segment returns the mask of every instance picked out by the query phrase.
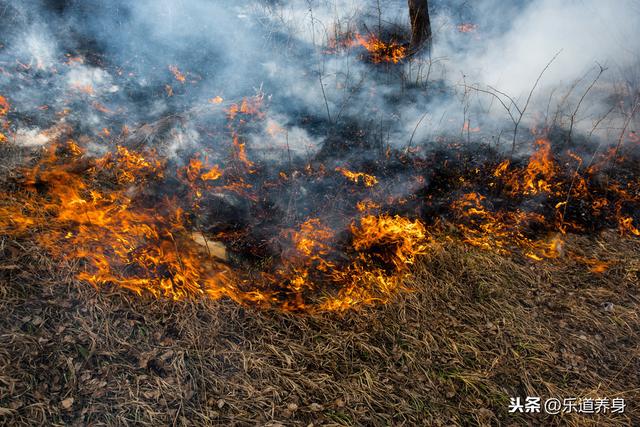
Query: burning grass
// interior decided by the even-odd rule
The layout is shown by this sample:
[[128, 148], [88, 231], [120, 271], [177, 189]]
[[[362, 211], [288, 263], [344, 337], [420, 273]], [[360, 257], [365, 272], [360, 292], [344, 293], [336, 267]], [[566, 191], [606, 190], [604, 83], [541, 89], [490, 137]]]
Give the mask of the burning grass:
[[389, 37], [389, 40], [383, 40], [374, 34], [370, 33], [365, 35], [357, 33], [348, 33], [339, 37], [335, 40], [330, 41], [326, 53], [333, 53], [356, 48], [364, 49], [366, 59], [375, 64], [399, 64], [405, 61], [409, 55], [409, 50], [407, 44], [397, 41], [395, 37]]
[[[72, 140], [53, 141], [31, 166], [16, 169], [0, 205], [0, 228], [5, 236], [16, 238], [37, 234], [37, 242], [56, 259], [81, 261], [82, 268], [76, 278], [98, 287], [113, 283], [131, 290], [176, 300], [204, 297], [216, 298], [228, 297], [240, 303], [298, 311], [343, 310], [357, 305], [385, 303], [400, 290], [416, 257], [436, 249], [444, 243], [432, 237], [437, 234], [504, 255], [524, 256], [535, 262], [567, 257], [580, 262], [595, 275], [606, 271], [612, 264], [565, 250], [566, 233], [590, 233], [613, 227], [625, 236], [638, 236], [639, 181], [625, 171], [635, 171], [634, 160], [611, 151], [593, 155], [588, 167], [572, 149], [554, 150], [548, 139], [538, 139], [528, 161], [487, 160], [467, 169], [463, 151], [440, 162], [437, 151], [418, 156], [387, 152], [384, 162], [365, 172], [355, 172], [340, 166], [329, 174], [323, 164], [306, 163], [273, 177], [265, 166], [250, 160], [238, 127], [257, 114], [246, 99], [240, 104], [232, 104], [228, 118], [231, 137], [229, 157], [213, 163], [208, 154], [194, 153], [186, 166], [175, 165], [149, 147], [134, 149], [119, 143], [100, 157], [88, 154], [85, 147]], [[326, 185], [342, 205], [339, 217], [326, 216], [320, 203], [299, 221], [275, 220], [283, 214], [263, 203], [291, 190], [293, 185]], [[414, 170], [415, 192], [399, 200], [384, 183], [393, 181], [392, 161], [399, 170]], [[237, 203], [249, 204], [254, 214], [241, 229], [237, 224], [241, 209]], [[210, 243], [221, 248], [225, 256], [212, 256]], [[227, 215], [219, 211], [220, 203], [230, 204]], [[234, 259], [228, 259], [226, 246], [230, 248]], [[298, 176], [298, 184], [288, 176]], [[450, 145], [444, 149], [456, 153]]]

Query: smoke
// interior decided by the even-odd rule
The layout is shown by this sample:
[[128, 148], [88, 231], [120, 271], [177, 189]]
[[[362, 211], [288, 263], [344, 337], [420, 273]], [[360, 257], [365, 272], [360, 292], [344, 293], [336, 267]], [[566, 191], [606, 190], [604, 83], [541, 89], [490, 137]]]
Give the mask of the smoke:
[[[640, 21], [640, 5], [632, 0], [624, 0], [613, 4], [592, 0], [573, 0], [560, 3], [548, 0], [532, 1], [513, 17], [503, 17], [513, 23], [505, 33], [496, 33], [487, 28], [483, 41], [473, 44], [474, 50], [465, 52], [464, 56], [456, 55], [452, 58], [458, 69], [468, 74], [470, 78], [498, 87], [515, 96], [521, 96], [527, 92], [544, 66], [559, 51], [558, 58], [544, 75], [545, 86], [569, 84], [597, 63], [607, 67], [622, 69], [637, 63], [640, 50], [640, 40], [633, 36]], [[491, 11], [480, 7], [481, 16], [491, 16]]]
[[[628, 90], [639, 90], [640, 82], [632, 77], [639, 64], [640, 40], [634, 36], [640, 22], [640, 3], [632, 0], [623, 0], [614, 4], [592, 0], [575, 0], [563, 2], [544, 0], [525, 2], [518, 8], [518, 3], [488, 1], [474, 2], [470, 15], [477, 28], [476, 36], [461, 40], [463, 34], [444, 31], [439, 41], [435, 43], [433, 56], [446, 58], [450, 85], [463, 83], [483, 88], [494, 88], [510, 96], [522, 109], [535, 86], [525, 119], [532, 125], [544, 125], [541, 115], [550, 113], [573, 114], [581, 97], [586, 93], [585, 101], [577, 112], [577, 125], [585, 132], [612, 107], [612, 95], [626, 95], [616, 83], [624, 82]], [[480, 94], [478, 102], [485, 105], [477, 114], [506, 115], [504, 109], [490, 95]], [[440, 25], [451, 25], [452, 16], [440, 16]], [[613, 118], [607, 125], [620, 128], [620, 117]], [[601, 67], [606, 69], [587, 94], [589, 87], [597, 77]], [[509, 107], [511, 100], [501, 97]], [[493, 101], [490, 107], [486, 107], [488, 101]]]
[[[560, 3], [551, 0], [519, 1], [430, 1], [435, 41], [432, 50], [396, 66], [373, 66], [362, 59], [362, 48], [330, 52], [328, 48], [341, 34], [357, 33], [406, 33], [409, 24], [406, 1], [299, 0], [223, 2], [199, 0], [81, 1], [77, 0], [3, 1], [0, 59], [6, 68], [18, 63], [33, 68], [32, 81], [18, 81], [9, 72], [0, 77], [0, 86], [17, 110], [27, 112], [45, 104], [58, 111], [69, 107], [69, 98], [81, 101], [89, 97], [102, 103], [108, 110], [128, 112], [122, 120], [134, 126], [204, 103], [215, 96], [234, 101], [261, 90], [271, 97], [269, 121], [259, 134], [274, 138], [267, 129], [282, 128], [275, 144], [283, 147], [282, 135], [291, 135], [288, 148], [299, 155], [319, 149], [336, 127], [353, 121], [372, 134], [383, 129], [387, 143], [401, 148], [412, 138], [420, 142], [443, 135], [455, 135], [480, 128], [477, 138], [492, 138], [513, 126], [509, 113], [519, 116], [537, 79], [541, 77], [522, 120], [529, 125], [549, 125], [549, 116], [560, 110], [560, 123], [571, 113], [602, 67], [607, 69], [591, 90], [574, 118], [578, 129], [586, 132], [612, 106], [611, 94], [622, 89], [616, 84], [638, 85], [632, 74], [638, 70], [640, 5], [636, 0], [620, 0], [614, 4], [591, 0], [572, 0]], [[104, 118], [77, 103], [73, 113], [84, 121], [91, 115], [91, 126], [108, 126], [115, 118]], [[621, 114], [612, 114], [600, 127], [620, 129]], [[168, 67], [175, 66], [186, 76], [184, 84], [175, 81]], [[81, 56], [83, 61], [62, 67], [60, 62], [70, 56]], [[476, 89], [504, 92], [501, 105], [496, 97]], [[269, 139], [254, 137], [256, 147]], [[172, 97], [165, 96], [170, 84]]]

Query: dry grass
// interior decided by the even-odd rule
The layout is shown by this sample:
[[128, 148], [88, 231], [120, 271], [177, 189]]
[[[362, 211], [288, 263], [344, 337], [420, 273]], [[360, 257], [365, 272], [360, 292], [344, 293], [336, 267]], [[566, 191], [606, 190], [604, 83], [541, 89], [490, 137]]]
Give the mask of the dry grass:
[[[424, 259], [411, 281], [414, 292], [399, 295], [392, 304], [344, 313], [309, 316], [241, 307], [229, 301], [200, 301], [179, 303], [153, 300], [118, 289], [97, 290], [73, 280], [74, 265], [51, 261], [31, 243], [0, 240], [0, 422], [12, 425], [171, 425], [419, 425], [494, 424], [640, 425], [639, 326], [640, 243], [608, 233], [594, 239], [574, 238], [569, 247], [600, 258], [621, 260], [606, 273], [594, 276], [568, 259], [542, 265], [508, 258], [454, 244]], [[507, 414], [508, 397], [530, 395], [546, 397], [624, 397], [629, 405], [624, 416], [514, 416]]]

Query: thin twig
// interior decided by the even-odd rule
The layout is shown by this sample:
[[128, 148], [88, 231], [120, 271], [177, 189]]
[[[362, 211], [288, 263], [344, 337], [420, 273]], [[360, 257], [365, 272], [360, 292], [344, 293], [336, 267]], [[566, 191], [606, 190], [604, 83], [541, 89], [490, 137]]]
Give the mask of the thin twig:
[[524, 106], [521, 111], [520, 116], [516, 124], [515, 124], [513, 141], [512, 146], [511, 156], [513, 156], [515, 152], [516, 145], [517, 133], [518, 129], [523, 117], [524, 116], [532, 98], [532, 96], [540, 81], [542, 77], [547, 70], [556, 59], [562, 51], [562, 49], [556, 53], [543, 69], [539, 75], [530, 92], [529, 93], [527, 100]]
[[599, 70], [598, 74], [583, 94], [578, 102], [574, 111], [571, 117], [570, 126], [567, 137], [567, 142], [570, 143], [576, 116], [583, 101], [587, 95], [599, 79], [606, 69], [599, 64], [598, 63]]

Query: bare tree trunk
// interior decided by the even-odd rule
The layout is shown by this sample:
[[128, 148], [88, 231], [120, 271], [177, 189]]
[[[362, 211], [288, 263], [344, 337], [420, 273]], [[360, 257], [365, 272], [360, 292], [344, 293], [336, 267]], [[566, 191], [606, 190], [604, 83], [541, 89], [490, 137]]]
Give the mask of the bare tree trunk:
[[411, 38], [411, 45], [412, 49], [417, 50], [421, 48], [424, 43], [430, 42], [432, 36], [430, 19], [428, 7], [428, 0], [408, 0], [410, 22], [411, 22], [412, 33]]

